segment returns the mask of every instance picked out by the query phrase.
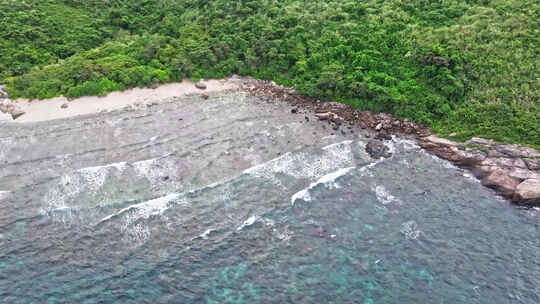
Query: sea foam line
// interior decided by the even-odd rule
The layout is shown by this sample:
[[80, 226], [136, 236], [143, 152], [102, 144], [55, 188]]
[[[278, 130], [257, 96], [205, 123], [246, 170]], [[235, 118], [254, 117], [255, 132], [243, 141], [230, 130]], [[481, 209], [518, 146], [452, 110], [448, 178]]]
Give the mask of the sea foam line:
[[248, 226], [250, 226], [254, 224], [259, 218], [260, 220], [260, 216], [253, 215], [243, 222], [237, 229], [237, 231], [239, 231]]
[[338, 170], [325, 175], [318, 179], [316, 182], [312, 183], [306, 188], [294, 194], [291, 198], [291, 203], [293, 206], [297, 199], [301, 199], [305, 201], [311, 201], [311, 196], [309, 192], [311, 190], [320, 184], [324, 184], [329, 185], [334, 188], [339, 188], [339, 185], [335, 182], [337, 178], [345, 175], [357, 167], [348, 167], [346, 168], [342, 168]]
[[0, 189], [0, 200], [5, 198], [6, 197], [10, 194], [10, 191], [1, 191]]
[[105, 217], [98, 222], [102, 223], [131, 210], [138, 210], [143, 217], [147, 218], [153, 215], [161, 214], [168, 209], [168, 204], [172, 201], [178, 198], [181, 195], [178, 193], [173, 193], [162, 197], [132, 205], [122, 209], [117, 212]]

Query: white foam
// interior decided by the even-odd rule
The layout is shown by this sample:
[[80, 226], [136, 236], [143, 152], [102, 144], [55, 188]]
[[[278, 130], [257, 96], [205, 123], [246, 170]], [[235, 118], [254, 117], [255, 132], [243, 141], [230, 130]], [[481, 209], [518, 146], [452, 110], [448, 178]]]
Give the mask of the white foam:
[[399, 137], [395, 135], [392, 135], [392, 139], [391, 140], [394, 144], [395, 146], [399, 147], [404, 151], [419, 150], [421, 149], [419, 145], [413, 140], [405, 139]]
[[394, 202], [401, 202], [397, 198], [388, 192], [385, 187], [381, 185], [377, 185], [372, 189], [375, 193], [378, 201], [385, 205]]
[[44, 199], [47, 205], [42, 211], [45, 213], [57, 210], [62, 210], [62, 208], [68, 208], [67, 203], [68, 199], [73, 197], [85, 191], [96, 193], [105, 183], [109, 174], [114, 170], [122, 172], [128, 167], [128, 163], [124, 162], [119, 162], [106, 165], [82, 168], [71, 173], [61, 176], [58, 184], [50, 188], [44, 197]]
[[158, 215], [162, 213], [169, 208], [169, 203], [177, 198], [181, 195], [177, 193], [173, 193], [162, 197], [136, 204], [130, 206], [122, 209], [121, 210], [102, 219], [99, 223], [107, 221], [114, 217], [118, 216], [124, 213], [131, 211], [136, 211], [135, 214], [130, 217], [131, 220], [134, 221], [140, 218], [148, 218], [153, 215]]
[[369, 170], [385, 160], [385, 159], [381, 157], [380, 159], [370, 163], [360, 168], [358, 171], [362, 176], [365, 174], [368, 176], [372, 176], [372, 174]]
[[121, 162], [101, 166], [89, 167], [80, 169], [75, 171], [82, 175], [86, 185], [91, 189], [95, 191], [102, 187], [104, 185], [109, 169], [114, 168], [122, 173], [127, 166], [127, 162]]
[[6, 198], [10, 193], [10, 191], [0, 191], [0, 200], [2, 200]]
[[349, 145], [354, 141], [350, 140], [346, 140], [346, 141], [341, 142], [328, 145], [322, 148], [323, 150], [334, 151], [337, 149], [341, 149], [344, 145]]
[[316, 182], [312, 183], [306, 188], [294, 194], [291, 198], [291, 205], [298, 199], [302, 199], [305, 201], [311, 201], [311, 196], [309, 192], [311, 190], [317, 186], [323, 184], [330, 188], [340, 188], [339, 184], [336, 183], [336, 179], [347, 174], [352, 170], [357, 167], [346, 167], [348, 168], [343, 168], [325, 175], [318, 179]]
[[216, 230], [211, 228], [209, 229], [208, 229], [199, 236], [204, 239], [208, 239], [209, 234], [214, 231]]
[[418, 226], [416, 222], [414, 221], [407, 221], [401, 225], [400, 232], [404, 234], [407, 240], [408, 239], [417, 239], [419, 236], [421, 232], [422, 231], [418, 230]]
[[253, 225], [260, 217], [260, 216], [253, 215], [243, 222], [237, 229], [237, 231], [239, 231], [246, 227]]
[[300, 199], [307, 202], [311, 201], [311, 196], [309, 192], [309, 189], [306, 188], [294, 194], [291, 198], [291, 204], [294, 205], [295, 201], [299, 199]]
[[281, 185], [280, 181], [275, 177], [276, 173], [286, 174], [295, 178], [300, 178], [317, 179], [326, 174], [339, 168], [347, 167], [354, 164], [354, 157], [352, 153], [351, 146], [352, 141], [346, 141], [337, 143], [322, 148], [323, 152], [320, 156], [301, 152], [295, 153], [288, 152], [279, 157], [262, 164], [246, 169], [243, 173], [260, 178], [268, 179], [278, 185]]

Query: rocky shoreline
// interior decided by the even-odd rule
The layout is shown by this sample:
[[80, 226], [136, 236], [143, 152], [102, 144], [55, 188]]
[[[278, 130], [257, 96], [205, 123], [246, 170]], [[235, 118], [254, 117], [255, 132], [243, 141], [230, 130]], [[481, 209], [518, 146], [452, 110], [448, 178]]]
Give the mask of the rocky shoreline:
[[408, 120], [402, 120], [391, 115], [387, 114], [355, 109], [347, 105], [334, 102], [324, 102], [299, 94], [293, 89], [277, 85], [273, 82], [253, 79], [244, 83], [244, 89], [255, 96], [281, 99], [293, 106], [292, 112], [301, 114], [305, 111], [313, 112], [319, 120], [327, 121], [336, 132], [347, 132], [350, 126], [360, 126], [366, 137], [374, 138], [366, 147], [367, 152], [376, 157], [389, 157], [389, 153], [376, 140], [390, 139], [392, 135], [413, 135], [421, 147], [427, 151], [439, 157], [450, 161], [460, 167], [471, 171], [474, 176], [480, 180], [484, 186], [494, 189], [502, 196], [510, 199], [513, 203], [523, 205], [540, 205], [540, 150], [534, 149], [513, 144], [504, 144], [485, 139], [477, 138], [461, 143], [437, 137], [424, 126], [416, 124]]
[[25, 112], [14, 105], [8, 98], [8, 94], [4, 91], [5, 87], [4, 85], [0, 85], [0, 112], [6, 114], [11, 115], [12, 119], [15, 120], [21, 116], [25, 114]]

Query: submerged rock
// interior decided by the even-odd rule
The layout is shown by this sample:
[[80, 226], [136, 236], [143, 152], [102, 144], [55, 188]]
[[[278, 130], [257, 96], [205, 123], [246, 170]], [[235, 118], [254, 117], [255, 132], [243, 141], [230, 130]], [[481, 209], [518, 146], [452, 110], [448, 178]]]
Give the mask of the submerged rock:
[[366, 148], [366, 152], [373, 158], [377, 159], [382, 157], [387, 158], [393, 155], [389, 152], [389, 148], [380, 141], [376, 140], [370, 140], [367, 144], [365, 150]]
[[536, 205], [540, 204], [540, 179], [527, 179], [521, 183], [516, 187], [513, 199], [515, 203], [531, 205]]

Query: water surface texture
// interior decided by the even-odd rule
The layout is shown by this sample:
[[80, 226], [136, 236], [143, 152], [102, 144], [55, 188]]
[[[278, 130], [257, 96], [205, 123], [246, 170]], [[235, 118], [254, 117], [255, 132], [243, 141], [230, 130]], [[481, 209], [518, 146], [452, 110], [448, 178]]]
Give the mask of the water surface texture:
[[366, 140], [357, 129], [335, 130], [309, 115], [293, 114], [285, 104], [235, 93], [211, 96], [207, 101], [192, 96], [147, 108], [30, 124], [1, 123], [0, 152], [0, 303], [525, 303], [540, 303], [540, 210], [517, 208], [502, 200], [459, 169], [420, 150], [413, 142], [396, 139], [385, 142], [394, 152], [392, 159], [372, 160], [364, 151]]

